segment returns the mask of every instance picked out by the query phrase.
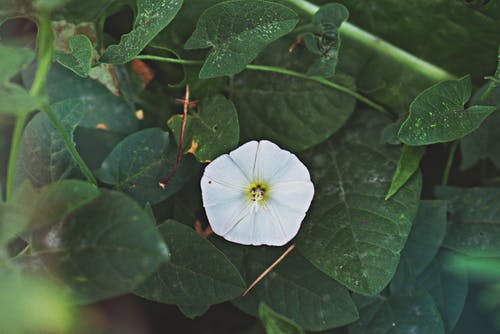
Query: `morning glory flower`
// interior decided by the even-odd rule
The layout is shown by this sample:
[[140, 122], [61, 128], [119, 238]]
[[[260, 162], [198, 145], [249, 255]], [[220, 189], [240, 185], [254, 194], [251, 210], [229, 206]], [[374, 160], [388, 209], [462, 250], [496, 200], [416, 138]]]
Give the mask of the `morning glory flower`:
[[297, 234], [301, 224], [310, 205], [314, 194], [314, 188], [307, 168], [294, 154], [282, 149], [270, 141], [262, 140], [248, 142], [228, 154], [220, 156], [211, 162], [205, 169], [201, 182], [203, 204], [211, 227], [213, 232], [232, 242], [248, 245], [267, 245], [280, 246], [285, 244]]

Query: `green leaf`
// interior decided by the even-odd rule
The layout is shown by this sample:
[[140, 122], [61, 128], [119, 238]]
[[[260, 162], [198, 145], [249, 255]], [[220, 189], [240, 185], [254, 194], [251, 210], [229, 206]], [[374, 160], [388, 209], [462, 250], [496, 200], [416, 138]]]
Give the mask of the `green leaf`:
[[28, 113], [40, 107], [44, 101], [44, 98], [38, 97], [32, 97], [25, 89], [20, 86], [16, 84], [8, 83], [0, 84], [0, 101], [3, 101], [0, 105], [0, 114], [4, 113], [14, 115], [23, 115]]
[[70, 51], [71, 52], [67, 53], [63, 51], [56, 50], [54, 54], [54, 59], [58, 62], [63, 66], [69, 69], [79, 76], [84, 78], [87, 77], [91, 67], [92, 56], [92, 52], [93, 48], [91, 41], [84, 35], [75, 35], [69, 37], [69, 43]]
[[[114, 95], [104, 86], [95, 80], [88, 78], [82, 78], [78, 76], [71, 71], [57, 64], [52, 65], [47, 78], [47, 91], [49, 98], [51, 104], [69, 99], [75, 99], [80, 100], [83, 104], [83, 118], [79, 124], [80, 127], [95, 129], [97, 127], [105, 127], [108, 131], [123, 134], [128, 134], [138, 130], [138, 121], [135, 115], [136, 108], [122, 97]], [[33, 80], [34, 72], [33, 70], [26, 73], [23, 78], [27, 86]]]
[[447, 218], [447, 202], [438, 200], [421, 200], [419, 206], [418, 211], [409, 236], [401, 256], [406, 259], [411, 265], [415, 275], [420, 274], [431, 262], [436, 255], [445, 237]]
[[303, 36], [306, 47], [315, 55], [319, 55], [319, 59], [308, 69], [307, 74], [311, 76], [315, 76], [330, 77], [334, 75], [338, 59], [338, 51], [341, 45], [341, 41], [338, 30], [342, 23], [348, 19], [349, 13], [346, 7], [337, 3], [332, 3], [320, 7], [313, 17], [314, 33], [308, 33]]
[[459, 271], [455, 268], [451, 269], [448, 264], [449, 258], [447, 252], [442, 251], [432, 262], [422, 274], [418, 277], [418, 281], [427, 289], [434, 299], [444, 322], [447, 332], [451, 332], [458, 321], [463, 310], [468, 292], [468, 281], [465, 271]]
[[[239, 132], [238, 115], [232, 102], [228, 100], [222, 95], [217, 95], [203, 101], [197, 113], [192, 113], [188, 115], [185, 131], [184, 143], [186, 151], [193, 153], [199, 162], [211, 161], [222, 154], [227, 153], [238, 145], [239, 137]], [[169, 129], [171, 129], [178, 144], [182, 125], [182, 115], [174, 115], [168, 122]]]
[[[21, 142], [17, 161], [14, 181], [16, 185], [20, 185], [25, 180], [29, 180], [36, 188], [45, 185], [70, 177], [75, 173], [76, 164], [66, 147], [60, 135], [49, 118], [46, 113], [40, 112], [29, 122], [24, 131]], [[82, 118], [84, 107], [83, 103], [77, 100], [65, 100], [51, 106], [54, 113], [60, 120], [71, 138], [72, 138], [74, 130]]]
[[371, 111], [357, 113], [348, 126], [333, 141], [316, 147], [305, 154], [305, 160], [310, 170], [315, 188], [315, 198], [298, 235], [297, 246], [302, 254], [318, 268], [355, 292], [366, 295], [373, 295], [379, 292], [388, 284], [396, 270], [400, 253], [408, 236], [418, 207], [421, 185], [420, 173], [415, 174], [393, 197], [386, 201], [385, 198], [400, 151], [400, 147], [379, 144], [383, 130], [390, 120]]
[[500, 189], [494, 188], [481, 188], [437, 187], [435, 192], [438, 199], [449, 200], [449, 210], [450, 214], [449, 223], [446, 236], [443, 245], [445, 247], [464, 254], [481, 257], [500, 256]]
[[282, 5], [268, 1], [254, 0], [233, 0], [214, 5], [205, 11], [199, 19], [196, 29], [185, 45], [185, 49], [196, 49], [213, 47], [212, 51], [208, 56], [200, 72], [200, 78], [209, 78], [234, 74], [243, 70], [247, 64], [253, 61], [266, 45], [290, 32], [298, 22], [298, 16], [294, 11]]
[[274, 311], [264, 303], [259, 304], [259, 316], [266, 330], [267, 334], [304, 334], [304, 332], [300, 326], [296, 324], [293, 320], [287, 318], [279, 314]]
[[148, 202], [153, 205], [171, 196], [181, 188], [190, 176], [191, 162], [188, 158], [184, 158], [177, 172], [164, 190], [159, 184], [160, 181], [166, 181], [174, 166], [177, 154], [175, 148], [170, 142], [168, 133], [158, 128], [150, 128], [135, 133], [127, 137], [118, 144], [103, 162], [100, 169], [96, 173], [97, 177], [103, 182], [114, 186], [114, 189], [127, 193], [142, 205]]
[[137, 0], [137, 15], [131, 32], [122, 36], [119, 44], [109, 46], [99, 61], [106, 63], [122, 64], [131, 60], [142, 51], [155, 36], [171, 22], [181, 7], [183, 2], [182, 0]]
[[139, 287], [135, 290], [136, 294], [148, 299], [163, 303], [185, 305], [209, 305], [229, 300], [241, 295], [245, 288], [245, 284], [237, 270], [224, 254], [190, 228], [173, 220], [168, 220], [158, 227], [171, 252], [171, 260], [164, 264]]
[[396, 170], [393, 176], [390, 187], [385, 198], [386, 200], [393, 196], [411, 177], [418, 169], [422, 158], [425, 153], [426, 147], [422, 147], [418, 146], [417, 147], [405, 145], [404, 144], [402, 153], [397, 165]]
[[[304, 329], [316, 331], [323, 330], [344, 325], [355, 321], [358, 317], [357, 311], [348, 291], [338, 283], [322, 273], [315, 268], [297, 252], [293, 251], [274, 269], [245, 296], [233, 301], [237, 307], [254, 316], [259, 316], [259, 305], [263, 302], [280, 314], [294, 321]], [[284, 252], [284, 248], [268, 247], [243, 247], [223, 242], [219, 242], [220, 247], [228, 254], [244, 275], [245, 280], [249, 285]]]
[[51, 273], [72, 289], [80, 302], [90, 302], [130, 292], [155, 271], [159, 265], [168, 259], [169, 253], [165, 244], [148, 214], [126, 195], [111, 191], [102, 191], [101, 195], [92, 202], [73, 211], [60, 223], [52, 226], [44, 231], [37, 232], [33, 237], [34, 256], [40, 258]]
[[[298, 151], [306, 149], [324, 141], [343, 126], [354, 110], [355, 102], [354, 98], [346, 94], [325, 86], [316, 82], [273, 73], [245, 73], [236, 76], [230, 89], [239, 117], [242, 141], [268, 139], [289, 150]], [[349, 77], [339, 76], [333, 80], [348, 87], [353, 87], [352, 81]], [[282, 126], [285, 121], [287, 126]]]
[[367, 297], [355, 295], [354, 298], [359, 309], [360, 315], [360, 320], [349, 326], [349, 334], [373, 334], [398, 333], [445, 334], [444, 326], [438, 310], [431, 295], [422, 287], [418, 287], [410, 291], [404, 291], [392, 295], [388, 297], [381, 296], [371, 297]]
[[495, 107], [487, 106], [474, 106], [464, 109], [464, 105], [469, 99], [471, 95], [471, 85], [470, 76], [457, 80], [452, 80], [441, 82], [427, 89], [417, 96], [410, 106], [410, 112], [408, 117], [402, 125], [398, 134], [400, 140], [404, 143], [410, 145], [425, 145], [456, 140], [461, 138], [478, 128], [488, 115], [495, 111]]
[[[8, 81], [17, 73], [31, 63], [34, 58], [34, 53], [31, 49], [8, 46], [0, 43], [0, 59], [2, 59], [0, 66], [0, 84]], [[0, 16], [1, 19], [1, 13]]]
[[194, 319], [206, 313], [208, 310], [210, 306], [204, 305], [178, 305], [179, 310], [181, 311], [183, 315], [191, 319]]

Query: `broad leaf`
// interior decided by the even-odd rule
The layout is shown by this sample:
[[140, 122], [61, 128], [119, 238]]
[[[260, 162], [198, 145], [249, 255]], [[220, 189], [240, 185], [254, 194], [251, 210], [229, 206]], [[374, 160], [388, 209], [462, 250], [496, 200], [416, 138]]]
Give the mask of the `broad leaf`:
[[99, 61], [106, 63], [122, 64], [131, 60], [142, 51], [157, 34], [170, 23], [180, 9], [183, 2], [182, 0], [137, 0], [137, 15], [131, 32], [122, 36], [119, 44], [109, 46]]
[[458, 80], [452, 80], [441, 82], [425, 90], [414, 100], [410, 106], [409, 116], [402, 125], [398, 134], [400, 140], [404, 143], [410, 145], [425, 145], [456, 140], [461, 138], [478, 128], [488, 115], [495, 111], [495, 107], [487, 106], [471, 106], [465, 110], [464, 105], [470, 98], [471, 94], [471, 82], [468, 76]]
[[449, 211], [450, 213], [449, 224], [443, 246], [458, 252], [473, 256], [487, 257], [500, 255], [500, 189], [494, 188], [479, 188], [437, 187], [435, 192], [438, 199], [449, 200]]
[[419, 206], [418, 211], [409, 236], [401, 256], [407, 260], [411, 265], [415, 275], [420, 274], [431, 262], [436, 255], [443, 241], [445, 236], [447, 217], [447, 205], [445, 201], [435, 200], [421, 200]]
[[[235, 77], [231, 89], [232, 99], [238, 109], [242, 141], [268, 139], [287, 149], [294, 151], [301, 151], [324, 141], [343, 126], [354, 110], [355, 102], [354, 98], [346, 94], [316, 82], [273, 73], [244, 73]], [[350, 88], [354, 87], [349, 77], [339, 76], [333, 80]]]
[[279, 314], [274, 311], [264, 303], [259, 304], [259, 316], [266, 330], [267, 334], [305, 334], [301, 327], [292, 320], [287, 318]]
[[[25, 180], [29, 180], [36, 188], [45, 185], [70, 177], [75, 172], [76, 164], [66, 147], [60, 135], [45, 112], [39, 113], [29, 122], [24, 131], [19, 151], [19, 155], [17, 160], [15, 176], [15, 184], [19, 185]], [[71, 139], [74, 131], [82, 118], [84, 106], [83, 103], [77, 100], [65, 100], [51, 106], [54, 113], [60, 120], [66, 130]]]
[[355, 292], [366, 295], [373, 295], [379, 292], [388, 284], [396, 270], [400, 253], [409, 234], [417, 209], [421, 186], [421, 177], [418, 172], [389, 200], [384, 200], [400, 153], [400, 147], [379, 144], [382, 132], [389, 120], [371, 111], [365, 111], [357, 114], [343, 131], [331, 142], [316, 147], [305, 154], [306, 161], [310, 169], [316, 190], [314, 200], [299, 233], [297, 245], [302, 254], [318, 268]]
[[[260, 303], [264, 302], [276, 312], [294, 321], [304, 329], [318, 331], [340, 326], [353, 322], [358, 318], [357, 311], [347, 290], [336, 282], [316, 269], [297, 252], [293, 251], [270, 273], [245, 296], [233, 301], [237, 307], [250, 314], [257, 316]], [[231, 258], [244, 274], [245, 281], [250, 284], [283, 253], [284, 248], [262, 247], [245, 247], [242, 254], [238, 254], [242, 247], [233, 245], [226, 242], [217, 243]]]
[[190, 168], [191, 164], [188, 158], [184, 158], [174, 177], [168, 183], [164, 190], [158, 183], [167, 180], [174, 166], [177, 154], [174, 146], [170, 142], [168, 133], [158, 128], [150, 128], [135, 133], [127, 137], [118, 144], [103, 162], [96, 174], [101, 181], [114, 186], [114, 189], [127, 193], [143, 205], [147, 202], [155, 204], [171, 196], [181, 188], [190, 176]]
[[91, 67], [92, 53], [93, 47], [91, 41], [84, 35], [75, 35], [70, 37], [69, 38], [69, 43], [70, 51], [71, 52], [67, 53], [63, 51], [56, 50], [54, 54], [55, 60], [65, 67], [69, 69], [81, 77], [87, 77]]
[[245, 284], [237, 270], [221, 251], [199, 235], [192, 229], [171, 219], [159, 226], [159, 230], [172, 253], [170, 261], [164, 264], [137, 289], [134, 293], [151, 300], [169, 304], [192, 305], [208, 305], [218, 303], [232, 299], [240, 295], [244, 290]]
[[[31, 63], [34, 58], [34, 53], [31, 49], [25, 48], [14, 47], [0, 44], [0, 59], [2, 59], [0, 66], [0, 84], [8, 81], [17, 73], [26, 66]], [[0, 18], [1, 20], [1, 13]]]
[[448, 264], [449, 259], [446, 252], [441, 252], [418, 278], [418, 280], [429, 292], [434, 299], [441, 315], [447, 332], [451, 332], [455, 326], [463, 310], [468, 292], [468, 282], [465, 271], [458, 271], [457, 268], [451, 269]]
[[263, 50], [266, 45], [291, 31], [298, 22], [298, 16], [294, 11], [282, 5], [268, 1], [254, 0], [233, 0], [214, 5], [208, 9], [201, 15], [195, 31], [185, 45], [185, 49], [196, 49], [213, 47], [212, 51], [208, 56], [200, 72], [200, 78], [208, 78], [234, 74], [241, 71]]
[[338, 59], [338, 53], [341, 43], [341, 41], [338, 30], [342, 23], [348, 19], [349, 13], [346, 7], [337, 3], [332, 3], [320, 7], [318, 11], [313, 15], [314, 33], [305, 34], [303, 38], [306, 46], [312, 53], [319, 56], [313, 65], [308, 69], [307, 74], [311, 76], [315, 76], [330, 77], [334, 75]]
[[425, 153], [426, 147], [416, 147], [404, 145], [401, 155], [397, 165], [396, 170], [393, 176], [390, 187], [385, 198], [386, 200], [393, 196], [411, 177], [418, 169], [422, 158]]
[[44, 101], [44, 98], [30, 96], [28, 92], [23, 88], [16, 84], [8, 83], [0, 84], [0, 114], [2, 113], [11, 114], [16, 116], [26, 114], [40, 107]]
[[51, 273], [71, 288], [80, 302], [89, 302], [130, 292], [157, 269], [159, 265], [168, 259], [169, 253], [165, 244], [148, 214], [128, 197], [118, 192], [103, 191], [99, 197], [90, 203], [75, 210], [61, 222], [43, 231], [37, 232], [33, 237], [34, 256], [40, 258]]
[[444, 326], [438, 310], [434, 301], [430, 294], [423, 287], [417, 287], [411, 291], [406, 291], [388, 296], [365, 297], [355, 295], [354, 298], [359, 309], [360, 315], [360, 320], [349, 326], [349, 334], [402, 334], [406, 333], [427, 334], [445, 334]]
[[[192, 113], [188, 115], [185, 131], [184, 142], [184, 151], [194, 154], [198, 161], [203, 162], [212, 160], [224, 153], [228, 153], [229, 151], [237, 146], [239, 139], [239, 131], [238, 116], [233, 103], [220, 94], [204, 100], [197, 113]], [[175, 115], [168, 122], [169, 129], [171, 129], [178, 144], [180, 136], [182, 124], [182, 115]]]

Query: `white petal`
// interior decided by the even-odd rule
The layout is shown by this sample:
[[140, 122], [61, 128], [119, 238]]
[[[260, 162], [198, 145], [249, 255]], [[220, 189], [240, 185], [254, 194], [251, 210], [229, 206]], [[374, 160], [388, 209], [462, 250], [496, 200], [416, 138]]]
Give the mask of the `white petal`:
[[273, 220], [273, 222], [276, 222], [280, 228], [281, 232], [275, 236], [277, 241], [276, 243], [268, 243], [268, 245], [281, 246], [285, 244], [293, 238], [298, 232], [300, 228], [302, 222], [305, 216], [305, 212], [295, 210], [288, 208], [290, 207], [283, 206], [276, 202], [270, 202], [265, 204]]
[[[250, 185], [250, 181], [243, 172], [237, 164], [232, 160], [228, 154], [223, 154], [225, 155], [220, 156], [214, 160], [205, 168], [203, 175], [218, 183], [227, 187], [237, 189], [245, 189]], [[202, 181], [202, 189], [204, 184]]]
[[306, 166], [293, 154], [291, 154], [290, 158], [284, 166], [278, 171], [273, 175], [269, 181], [270, 184], [275, 185], [279, 183], [290, 182], [296, 182], [300, 181], [305, 182], [310, 182], [311, 178], [308, 170]]
[[314, 194], [314, 185], [310, 182], [298, 181], [300, 182], [283, 182], [272, 185], [269, 194], [269, 201], [272, 203], [276, 203], [283, 207], [287, 207], [295, 211], [306, 212], [311, 204]]
[[273, 176], [279, 172], [288, 162], [292, 155], [291, 153], [287, 151], [282, 149], [278, 146], [272, 142], [265, 140], [259, 142], [256, 159], [256, 163], [254, 171], [254, 179], [260, 181], [267, 183], [271, 183]]
[[233, 161], [245, 175], [249, 181], [248, 185], [255, 180], [253, 180], [253, 172], [255, 163], [257, 148], [258, 150], [259, 144], [257, 141], [251, 141], [244, 144], [228, 154]]
[[246, 189], [238, 186], [232, 185], [226, 183], [220, 184], [217, 180], [210, 177], [204, 174], [201, 180], [202, 197], [204, 207], [207, 207], [219, 204], [223, 204], [235, 200], [242, 201], [247, 199]]
[[251, 212], [250, 208], [252, 204], [247, 200], [243, 201], [240, 199], [235, 199], [228, 202], [206, 207], [205, 210], [212, 230], [217, 234], [223, 236], [241, 221], [246, 219], [250, 216]]

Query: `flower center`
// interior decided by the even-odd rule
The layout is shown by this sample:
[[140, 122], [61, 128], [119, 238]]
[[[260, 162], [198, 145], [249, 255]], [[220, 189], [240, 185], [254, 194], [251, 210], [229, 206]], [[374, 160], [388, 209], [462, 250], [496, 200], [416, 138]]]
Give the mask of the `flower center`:
[[258, 202], [265, 201], [268, 191], [269, 187], [261, 182], [253, 182], [248, 188], [248, 198], [253, 202]]

